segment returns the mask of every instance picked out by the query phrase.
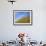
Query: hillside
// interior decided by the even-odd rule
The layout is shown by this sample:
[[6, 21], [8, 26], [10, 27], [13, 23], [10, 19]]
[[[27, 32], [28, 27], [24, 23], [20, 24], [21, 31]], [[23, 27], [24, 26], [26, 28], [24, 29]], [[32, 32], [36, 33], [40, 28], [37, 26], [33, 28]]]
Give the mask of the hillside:
[[30, 23], [30, 17], [28, 16], [24, 17], [22, 17], [22, 18], [16, 21], [16, 23]]

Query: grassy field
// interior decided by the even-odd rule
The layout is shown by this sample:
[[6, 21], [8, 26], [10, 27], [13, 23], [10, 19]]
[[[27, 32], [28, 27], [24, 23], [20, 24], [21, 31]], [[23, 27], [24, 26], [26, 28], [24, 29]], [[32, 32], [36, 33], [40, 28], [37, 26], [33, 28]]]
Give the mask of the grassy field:
[[30, 17], [28, 16], [24, 17], [22, 17], [22, 18], [16, 21], [16, 23], [30, 23]]

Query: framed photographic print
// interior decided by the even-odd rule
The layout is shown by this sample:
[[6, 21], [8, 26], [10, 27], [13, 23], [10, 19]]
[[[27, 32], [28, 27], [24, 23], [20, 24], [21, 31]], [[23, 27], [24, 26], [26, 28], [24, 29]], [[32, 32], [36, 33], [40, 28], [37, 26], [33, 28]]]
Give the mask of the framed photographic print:
[[26, 24], [31, 24], [32, 26], [32, 10], [13, 10], [13, 22], [14, 26], [16, 24], [23, 24], [21, 25]]

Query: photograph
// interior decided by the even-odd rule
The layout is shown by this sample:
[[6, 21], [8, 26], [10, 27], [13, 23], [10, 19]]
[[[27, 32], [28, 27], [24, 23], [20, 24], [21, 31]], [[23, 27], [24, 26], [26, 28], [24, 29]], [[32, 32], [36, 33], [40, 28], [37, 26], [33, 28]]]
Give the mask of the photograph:
[[13, 10], [13, 24], [32, 24], [32, 10]]

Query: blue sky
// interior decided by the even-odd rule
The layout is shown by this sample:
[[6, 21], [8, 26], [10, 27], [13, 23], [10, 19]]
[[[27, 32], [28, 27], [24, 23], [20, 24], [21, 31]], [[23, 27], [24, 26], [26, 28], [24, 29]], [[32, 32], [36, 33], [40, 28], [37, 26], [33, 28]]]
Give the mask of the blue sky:
[[15, 17], [17, 19], [18, 19], [24, 16], [29, 16], [30, 14], [30, 12], [16, 12]]

